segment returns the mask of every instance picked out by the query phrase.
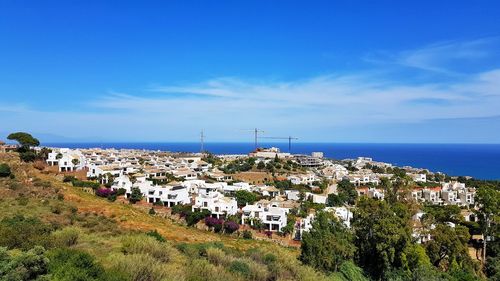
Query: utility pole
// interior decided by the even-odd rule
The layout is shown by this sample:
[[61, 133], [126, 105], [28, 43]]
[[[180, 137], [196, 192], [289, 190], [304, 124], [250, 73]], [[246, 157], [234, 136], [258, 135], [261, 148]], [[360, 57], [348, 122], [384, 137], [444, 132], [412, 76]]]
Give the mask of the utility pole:
[[203, 153], [204, 153], [204, 139], [205, 137], [203, 129], [202, 131], [201, 129], [200, 138], [201, 147], [200, 152]]

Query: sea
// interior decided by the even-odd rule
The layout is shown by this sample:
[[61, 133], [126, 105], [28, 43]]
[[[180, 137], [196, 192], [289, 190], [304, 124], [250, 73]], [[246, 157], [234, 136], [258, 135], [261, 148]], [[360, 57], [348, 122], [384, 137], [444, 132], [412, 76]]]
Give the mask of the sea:
[[[294, 154], [309, 154], [313, 152], [323, 152], [324, 157], [335, 159], [351, 159], [359, 157], [370, 157], [377, 161], [387, 162], [397, 166], [411, 166], [417, 168], [426, 168], [433, 172], [442, 172], [452, 176], [469, 176], [480, 179], [500, 180], [500, 144], [384, 144], [378, 143], [374, 144], [364, 143], [293, 143], [290, 152]], [[43, 143], [42, 145], [50, 147], [81, 148], [96, 148], [137, 149], [156, 150], [176, 152], [200, 152], [200, 143], [188, 142], [164, 142], [160, 143], [136, 142], [115, 142], [113, 143]], [[254, 149], [254, 143], [209, 142], [204, 144], [205, 150], [215, 154], [246, 154]], [[272, 143], [259, 143], [259, 147], [278, 147], [283, 152], [289, 152], [288, 142], [280, 142]]]

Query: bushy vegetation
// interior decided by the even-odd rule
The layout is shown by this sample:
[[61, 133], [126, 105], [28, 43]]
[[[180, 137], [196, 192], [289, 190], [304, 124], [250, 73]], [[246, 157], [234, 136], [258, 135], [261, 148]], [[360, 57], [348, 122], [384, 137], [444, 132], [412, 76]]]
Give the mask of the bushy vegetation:
[[248, 204], [253, 204], [256, 200], [257, 202], [257, 195], [252, 192], [251, 192], [244, 190], [237, 190], [235, 194], [235, 198], [239, 207], [242, 207]]
[[72, 185], [75, 187], [85, 187], [90, 188], [97, 189], [101, 186], [100, 185], [98, 182], [90, 181], [85, 181], [79, 180], [75, 178], [74, 177], [71, 181]]
[[233, 174], [239, 172], [243, 172], [248, 171], [252, 169], [255, 163], [255, 159], [253, 158], [249, 158], [245, 159], [238, 159], [231, 162], [222, 167], [223, 172], [229, 174]]
[[1, 164], [0, 165], [0, 177], [7, 177], [11, 176], [12, 173], [11, 172], [10, 166], [7, 164], [3, 163]]

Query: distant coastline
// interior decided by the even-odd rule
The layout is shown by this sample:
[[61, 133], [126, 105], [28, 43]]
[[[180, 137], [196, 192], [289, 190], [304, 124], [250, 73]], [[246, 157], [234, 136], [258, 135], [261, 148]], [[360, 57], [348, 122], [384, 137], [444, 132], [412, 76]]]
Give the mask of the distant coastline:
[[[337, 159], [355, 158], [361, 156], [370, 157], [375, 160], [389, 163], [399, 166], [411, 166], [417, 168], [426, 168], [433, 172], [442, 172], [452, 176], [470, 176], [480, 179], [487, 179], [491, 180], [500, 179], [500, 144], [394, 144], [344, 143], [293, 143], [291, 152], [295, 154], [309, 154], [315, 151], [322, 151], [325, 157]], [[157, 150], [177, 152], [200, 152], [200, 144], [193, 142], [83, 142], [48, 142], [42, 144], [43, 146], [76, 148], [91, 148], [95, 147], [123, 149], [138, 149]], [[216, 154], [246, 154], [255, 148], [253, 143], [219, 142], [209, 142], [205, 144], [205, 149]], [[283, 152], [288, 152], [288, 143], [282, 142], [262, 142], [258, 146], [267, 147], [279, 147]]]

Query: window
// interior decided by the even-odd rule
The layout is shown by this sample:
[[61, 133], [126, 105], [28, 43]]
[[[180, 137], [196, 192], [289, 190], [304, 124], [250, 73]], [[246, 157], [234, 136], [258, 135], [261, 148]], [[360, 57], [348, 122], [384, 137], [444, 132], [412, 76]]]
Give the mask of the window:
[[207, 202], [203, 202], [203, 206], [206, 207], [208, 207], [208, 203]]

